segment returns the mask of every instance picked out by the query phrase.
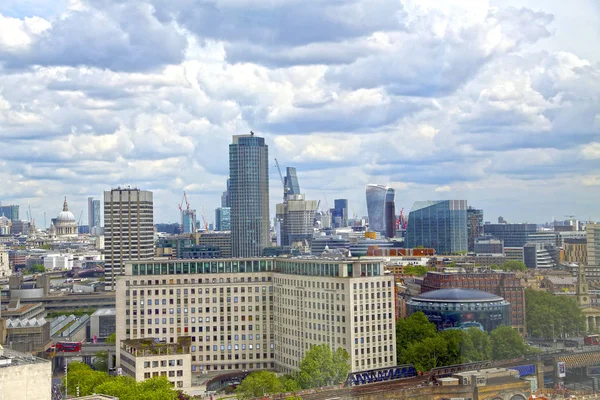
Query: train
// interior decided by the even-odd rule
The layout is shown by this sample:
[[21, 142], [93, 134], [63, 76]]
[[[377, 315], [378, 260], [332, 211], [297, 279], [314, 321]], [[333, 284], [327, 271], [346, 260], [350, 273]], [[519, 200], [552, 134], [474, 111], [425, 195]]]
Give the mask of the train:
[[[418, 376], [423, 376], [426, 374], [419, 373], [412, 364], [398, 365], [400, 366], [382, 368], [364, 371], [352, 372], [348, 374], [344, 387], [359, 386], [375, 383], [389, 381], [396, 381], [406, 379], [414, 378]], [[432, 369], [427, 374], [427, 380], [434, 382], [441, 378], [450, 376], [453, 374], [460, 372], [490, 368], [492, 365], [491, 361], [483, 361], [479, 362], [468, 363], [442, 367]]]

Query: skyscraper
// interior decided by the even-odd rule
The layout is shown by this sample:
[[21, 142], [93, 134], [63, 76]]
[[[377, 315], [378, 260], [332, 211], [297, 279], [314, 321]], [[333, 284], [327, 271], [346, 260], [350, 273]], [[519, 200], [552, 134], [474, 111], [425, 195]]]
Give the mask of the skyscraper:
[[366, 187], [366, 193], [367, 207], [369, 222], [369, 230], [371, 231], [378, 232], [385, 235], [386, 233], [386, 203], [390, 198], [393, 203], [395, 195], [394, 190], [385, 185], [373, 184], [368, 184]]
[[440, 201], [419, 201], [415, 202], [409, 214], [407, 229], [406, 248], [415, 248], [421, 246], [428, 248], [434, 248], [438, 254], [447, 254], [467, 251], [467, 200], [442, 200]]
[[331, 210], [332, 217], [333, 223], [334, 221], [336, 227], [346, 227], [348, 224], [348, 199], [334, 199], [334, 209]]
[[301, 194], [298, 180], [296, 172], [296, 168], [292, 167], [286, 167], [286, 175], [284, 178], [284, 199], [286, 195], [292, 195]]
[[101, 215], [100, 208], [100, 200], [97, 200], [92, 197], [88, 197], [88, 226], [91, 233], [92, 228], [101, 226], [101, 222], [100, 215]]
[[7, 218], [14, 222], [19, 220], [19, 205], [10, 205], [6, 206], [0, 206], [0, 216], [4, 215]]
[[468, 236], [468, 251], [473, 253], [475, 246], [475, 240], [483, 235], [483, 210], [473, 208], [469, 206], [467, 210]]
[[278, 234], [282, 235], [279, 242], [281, 246], [291, 246], [295, 248], [301, 247], [305, 244], [311, 244], [313, 233], [313, 227], [317, 205], [317, 201], [313, 200], [306, 200], [303, 194], [288, 195], [286, 201], [276, 205], [276, 211], [277, 219], [281, 224]]
[[117, 276], [123, 273], [123, 262], [129, 260], [144, 260], [151, 259], [154, 255], [153, 193], [135, 188], [117, 188], [104, 192], [105, 253], [105, 290], [114, 290]]
[[395, 237], [395, 219], [396, 221], [395, 212], [395, 190], [389, 187], [386, 193], [385, 212], [385, 229], [386, 237], [391, 238]]
[[233, 142], [229, 147], [230, 191], [232, 257], [250, 257], [262, 255], [263, 249], [270, 245], [269, 197], [268, 148], [263, 138], [255, 136], [253, 132], [248, 135], [239, 135], [233, 136]]
[[230, 207], [220, 207], [215, 210], [215, 219], [216, 231], [229, 231], [231, 228], [230, 211]]
[[181, 211], [182, 215], [182, 233], [192, 233], [196, 232], [196, 210], [192, 209], [184, 209]]
[[230, 207], [230, 180], [228, 177], [226, 185], [226, 191], [223, 192], [221, 198], [221, 207]]

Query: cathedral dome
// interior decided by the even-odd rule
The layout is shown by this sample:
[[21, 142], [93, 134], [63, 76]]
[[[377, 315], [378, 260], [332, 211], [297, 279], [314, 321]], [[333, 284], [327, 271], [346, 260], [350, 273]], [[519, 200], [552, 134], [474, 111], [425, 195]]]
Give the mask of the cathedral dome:
[[75, 223], [76, 221], [75, 216], [68, 210], [68, 206], [66, 198], [66, 196], [64, 202], [63, 207], [63, 211], [59, 213], [56, 220], [57, 222], [70, 223]]

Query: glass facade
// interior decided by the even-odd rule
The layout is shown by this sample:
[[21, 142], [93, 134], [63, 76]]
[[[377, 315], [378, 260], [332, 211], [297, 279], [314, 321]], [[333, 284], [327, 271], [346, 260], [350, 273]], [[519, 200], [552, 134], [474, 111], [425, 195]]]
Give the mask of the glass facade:
[[484, 233], [497, 239], [502, 239], [505, 247], [523, 247], [529, 240], [529, 235], [536, 233], [537, 229], [536, 224], [484, 224]]
[[467, 251], [467, 200], [445, 200], [443, 201], [423, 201], [415, 203], [409, 215], [407, 229], [406, 248], [413, 248], [421, 246], [427, 248], [434, 248], [438, 254], [448, 254]]
[[384, 185], [370, 184], [366, 186], [366, 195], [367, 207], [369, 222], [369, 231], [378, 232], [384, 235], [386, 234], [386, 203], [393, 202], [395, 197], [394, 190]]
[[227, 231], [231, 229], [230, 211], [230, 207], [220, 207], [215, 210], [215, 221], [216, 227], [215, 227], [217, 231]]
[[287, 189], [287, 193], [284, 193], [284, 199], [286, 195], [296, 195], [301, 193], [297, 176], [296, 172], [296, 168], [292, 167], [286, 167], [286, 175], [284, 179], [284, 185]]

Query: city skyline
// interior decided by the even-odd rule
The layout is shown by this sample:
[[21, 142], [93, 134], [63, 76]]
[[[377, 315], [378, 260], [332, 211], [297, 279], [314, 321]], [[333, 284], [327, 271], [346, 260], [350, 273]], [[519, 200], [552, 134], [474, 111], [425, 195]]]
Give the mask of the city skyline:
[[[38, 228], [61, 210], [56, 207], [66, 195], [74, 215], [87, 214], [87, 197], [101, 198], [103, 192], [120, 185], [140, 187], [155, 193], [155, 222], [179, 222], [178, 202], [185, 190], [194, 209], [205, 209], [207, 220], [212, 221], [228, 176], [227, 151], [232, 136], [255, 131], [269, 145], [270, 215], [272, 219], [282, 189], [274, 158], [284, 167], [295, 166], [306, 199], [321, 201], [321, 209], [333, 208], [334, 198], [348, 199], [348, 214], [367, 215], [364, 188], [369, 183], [382, 183], [396, 189], [396, 210], [410, 210], [415, 201], [465, 199], [475, 208], [484, 210], [484, 220], [494, 222], [500, 214], [510, 222], [541, 223], [573, 214], [580, 220], [600, 220], [596, 199], [600, 196], [600, 107], [595, 99], [600, 91], [600, 56], [582, 37], [596, 38], [600, 32], [600, 14], [595, 1], [581, 1], [576, 8], [559, 1], [530, 1], [525, 9], [513, 0], [496, 0], [473, 3], [426, 1], [321, 3], [278, 2], [262, 9], [251, 2], [225, 2], [215, 9], [199, 7], [180, 13], [186, 2], [145, 0], [121, 8], [117, 2], [9, 0], [0, 5], [0, 142], [4, 150], [0, 163], [1, 205], [19, 204], [21, 220], [30, 206]], [[198, 21], [216, 21], [235, 27], [230, 30]]]

